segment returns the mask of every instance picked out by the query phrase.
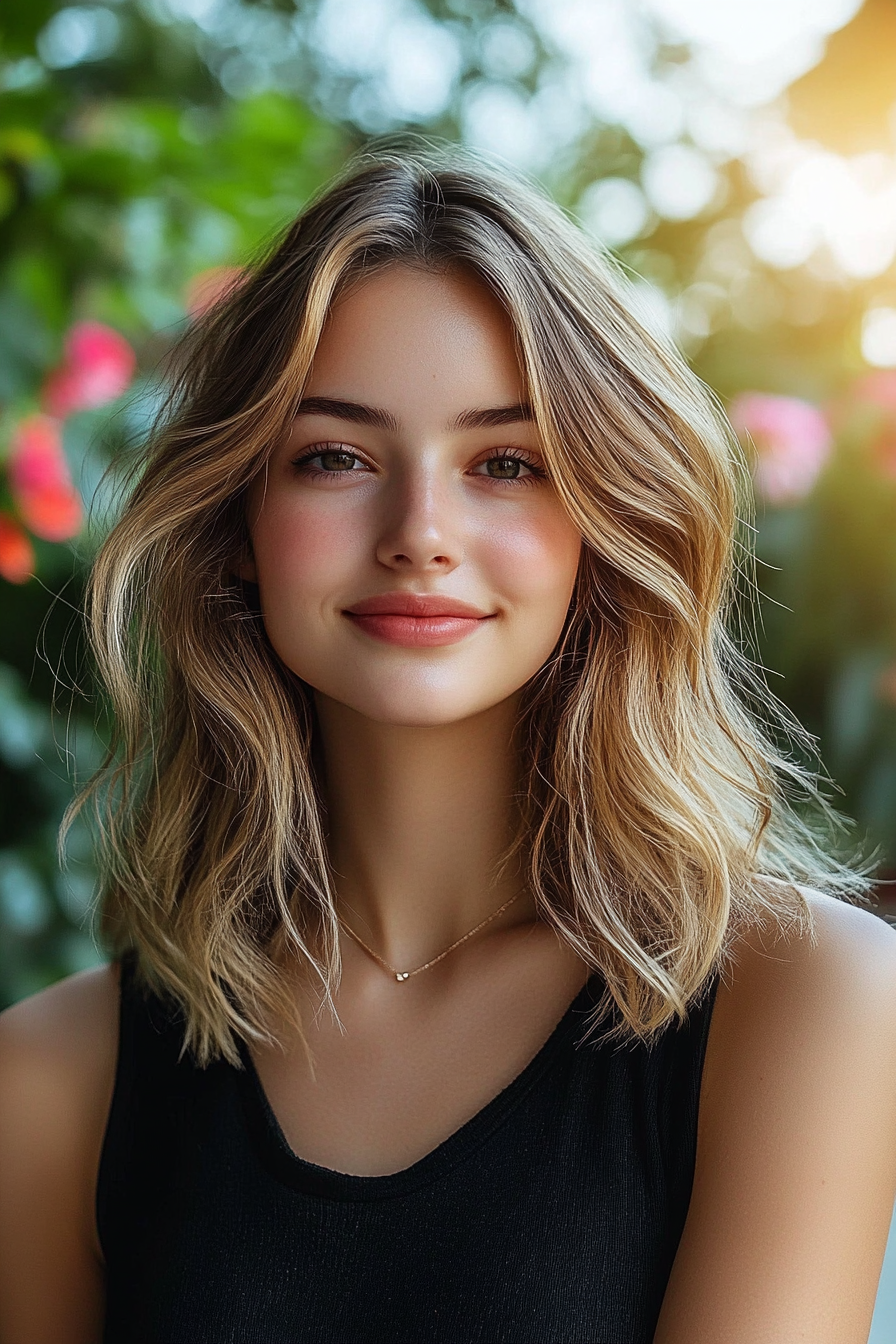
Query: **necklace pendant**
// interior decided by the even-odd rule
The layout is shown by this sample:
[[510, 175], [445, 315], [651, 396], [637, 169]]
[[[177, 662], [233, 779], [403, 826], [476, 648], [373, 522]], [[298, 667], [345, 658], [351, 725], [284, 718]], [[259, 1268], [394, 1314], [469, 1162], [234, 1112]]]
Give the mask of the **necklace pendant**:
[[395, 977], [398, 982], [402, 982], [407, 980], [409, 976], [410, 972], [396, 972]]

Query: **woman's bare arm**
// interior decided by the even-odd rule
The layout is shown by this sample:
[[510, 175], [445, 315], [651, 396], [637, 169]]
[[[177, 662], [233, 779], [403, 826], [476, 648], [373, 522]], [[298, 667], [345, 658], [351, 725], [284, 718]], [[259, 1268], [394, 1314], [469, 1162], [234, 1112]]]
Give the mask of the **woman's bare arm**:
[[773, 943], [754, 940], [740, 951], [728, 983], [720, 985], [704, 1070], [695, 1180], [690, 1210], [661, 1314], [654, 1344], [866, 1344], [896, 1191], [896, 934], [874, 915], [809, 892], [816, 918], [818, 945], [794, 936]]
[[0, 1014], [0, 1344], [100, 1344], [103, 1313], [103, 1272], [96, 1235], [94, 1208], [97, 1167], [114, 1080], [117, 1045], [118, 991], [116, 968], [104, 967], [74, 976]]

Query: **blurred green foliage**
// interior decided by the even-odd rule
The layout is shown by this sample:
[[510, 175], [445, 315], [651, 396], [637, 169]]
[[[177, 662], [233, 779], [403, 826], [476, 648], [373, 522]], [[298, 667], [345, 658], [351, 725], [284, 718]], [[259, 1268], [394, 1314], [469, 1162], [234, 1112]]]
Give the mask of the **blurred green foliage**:
[[[317, 0], [129, 0], [67, 7], [53, 0], [6, 0], [0, 18], [0, 460], [17, 421], [37, 407], [43, 379], [61, 359], [65, 334], [78, 319], [98, 320], [122, 332], [138, 351], [140, 375], [132, 390], [109, 409], [78, 412], [65, 421], [64, 448], [76, 482], [94, 513], [77, 544], [36, 543], [39, 577], [21, 586], [0, 582], [0, 999], [8, 1002], [98, 958], [87, 920], [95, 880], [87, 835], [75, 828], [64, 873], [55, 859], [55, 832], [75, 775], [83, 777], [101, 753], [94, 705], [82, 690], [84, 651], [78, 615], [85, 567], [103, 525], [107, 500], [96, 489], [109, 460], [145, 431], [158, 396], [160, 363], [187, 319], [187, 283], [209, 268], [239, 264], [269, 240], [371, 130], [410, 126], [453, 138], [463, 134], [465, 94], [500, 84], [522, 100], [563, 75], [560, 56], [526, 11], [507, 0], [427, 0], [418, 12], [447, 35], [458, 60], [452, 94], [430, 113], [384, 112], [370, 80], [324, 58], [312, 43]], [[764, 595], [755, 649], [778, 693], [819, 738], [825, 762], [844, 791], [840, 802], [890, 866], [896, 862], [896, 479], [881, 463], [881, 442], [896, 434], [887, 411], [869, 404], [853, 388], [859, 374], [858, 327], [871, 282], [845, 286], [816, 267], [775, 271], [752, 256], [739, 221], [758, 193], [738, 158], [718, 163], [716, 195], [692, 219], [667, 220], [654, 213], [621, 251], [622, 261], [671, 297], [684, 317], [677, 332], [699, 373], [725, 398], [752, 387], [830, 404], [837, 447], [808, 497], [794, 504], [761, 508], [757, 526], [758, 581]], [[562, 204], [575, 212], [591, 184], [609, 176], [637, 184], [646, 153], [630, 131], [591, 119], [535, 167]], [[649, 59], [673, 69], [686, 53], [659, 45]], [[262, 48], [277, 78], [258, 79]]]

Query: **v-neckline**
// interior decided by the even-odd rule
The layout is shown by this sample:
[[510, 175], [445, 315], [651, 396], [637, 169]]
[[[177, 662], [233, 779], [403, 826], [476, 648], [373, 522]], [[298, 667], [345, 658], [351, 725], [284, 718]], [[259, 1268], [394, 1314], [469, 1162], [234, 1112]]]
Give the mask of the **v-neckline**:
[[552, 1064], [560, 1048], [582, 1028], [584, 1016], [594, 1008], [600, 995], [595, 989], [600, 977], [595, 973], [580, 990], [546, 1040], [514, 1079], [464, 1123], [423, 1157], [397, 1172], [381, 1175], [356, 1175], [321, 1166], [301, 1157], [291, 1147], [269, 1101], [248, 1047], [241, 1042], [240, 1051], [243, 1067], [238, 1076], [246, 1123], [258, 1156], [266, 1170], [281, 1183], [311, 1196], [346, 1201], [380, 1199], [406, 1194], [439, 1178], [481, 1145], [495, 1132]]

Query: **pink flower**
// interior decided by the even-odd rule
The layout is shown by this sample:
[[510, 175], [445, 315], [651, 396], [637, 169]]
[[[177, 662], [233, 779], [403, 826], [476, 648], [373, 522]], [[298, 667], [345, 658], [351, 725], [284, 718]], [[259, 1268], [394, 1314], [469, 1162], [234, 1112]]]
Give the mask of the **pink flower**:
[[876, 423], [870, 442], [872, 461], [885, 477], [896, 480], [896, 370], [879, 370], [866, 375], [854, 385], [853, 394], [860, 405], [871, 406], [876, 413]]
[[859, 401], [871, 404], [896, 416], [896, 370], [878, 370], [864, 376], [854, 385], [853, 392]]
[[748, 391], [735, 397], [730, 410], [730, 419], [740, 438], [754, 447], [756, 454], [754, 477], [758, 494], [772, 504], [795, 503], [808, 495], [831, 451], [832, 437], [827, 421], [818, 408], [800, 399]]
[[12, 583], [23, 583], [34, 574], [35, 567], [35, 556], [31, 541], [16, 521], [7, 514], [0, 513], [0, 576]]
[[235, 287], [245, 274], [243, 268], [232, 266], [216, 266], [200, 272], [188, 282], [185, 292], [185, 300], [188, 313], [194, 319], [201, 317], [225, 297]]
[[62, 447], [59, 423], [46, 415], [36, 414], [23, 419], [15, 429], [7, 468], [10, 485], [17, 508], [23, 521], [34, 534], [48, 541], [64, 541], [76, 535], [82, 525], [83, 513], [80, 496], [73, 485]]
[[874, 440], [872, 446], [873, 461], [880, 472], [885, 476], [896, 481], [896, 427], [892, 423], [883, 428]]
[[99, 407], [113, 400], [123, 393], [131, 382], [136, 366], [136, 357], [129, 343], [118, 332], [99, 322], [85, 321], [74, 324], [67, 335], [63, 363], [48, 376], [42, 392], [42, 406], [47, 413], [59, 419], [81, 410]]

